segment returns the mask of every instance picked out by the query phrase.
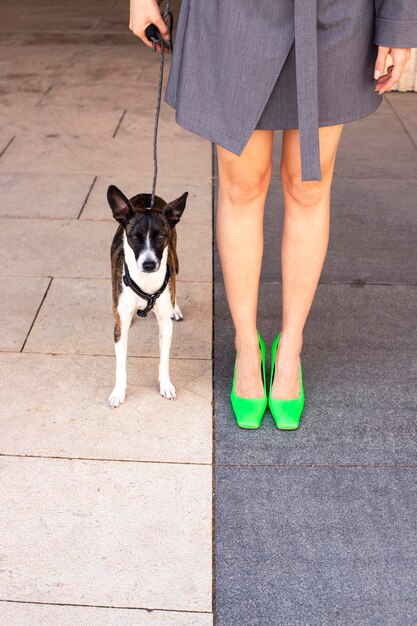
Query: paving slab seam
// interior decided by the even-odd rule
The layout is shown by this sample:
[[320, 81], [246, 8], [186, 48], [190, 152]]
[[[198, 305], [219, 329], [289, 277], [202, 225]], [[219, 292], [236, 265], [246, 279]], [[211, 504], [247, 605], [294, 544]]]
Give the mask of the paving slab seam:
[[[24, 351], [22, 347], [21, 351], [7, 350], [0, 351], [0, 353], [14, 353], [12, 354], [20, 353], [28, 355], [38, 355], [61, 356], [75, 356], [80, 357], [85, 356], [92, 357], [110, 357], [114, 358], [114, 353], [96, 353], [90, 352], [60, 352]], [[211, 362], [211, 358], [183, 356], [170, 356], [170, 361], [180, 361]], [[128, 355], [127, 359], [144, 359], [142, 358], [160, 360], [160, 355], [152, 355], [144, 354], [142, 355]]]
[[48, 455], [14, 454], [16, 453], [0, 453], [0, 458], [20, 458], [43, 459], [55, 460], [76, 461], [89, 461], [104, 463], [102, 462], [113, 463], [124, 463], [162, 465], [197, 466], [203, 467], [212, 465], [211, 463], [197, 462], [150, 460], [126, 459], [105, 458], [91, 457], [79, 457]]
[[6, 145], [0, 153], [0, 158], [1, 158], [9, 147], [13, 142], [15, 140], [16, 136], [13, 136]]
[[[10, 169], [2, 168], [0, 174], [13, 174], [38, 175], [63, 174], [63, 172], [52, 172], [26, 168], [23, 170]], [[202, 184], [207, 183], [207, 178], [199, 175], [192, 175], [192, 181], [197, 184], [200, 183]], [[95, 175], [95, 170], [84, 170], [86, 169], [78, 171], [70, 171], [68, 175], [72, 176], [74, 174], [88, 174]], [[168, 185], [171, 181], [178, 182], [178, 176], [166, 174], [164, 174], [164, 180]], [[102, 177], [121, 176], [118, 172], [114, 173], [110, 171], [100, 172], [99, 176]], [[89, 221], [112, 221], [110, 220], [95, 220], [89, 219]], [[149, 170], [149, 174], [145, 174], [146, 176], [151, 177], [152, 172]], [[62, 136], [68, 137], [68, 133], [62, 133]], [[89, 135], [90, 138], [94, 139], [95, 135]], [[33, 218], [29, 217], [25, 219], [41, 219], [39, 218]], [[63, 218], [69, 221], [75, 221], [68, 218]], [[134, 174], [130, 174], [129, 177], [134, 177]], [[1, 218], [5, 220], [9, 218]], [[189, 180], [188, 176], [186, 180]], [[197, 221], [192, 223], [198, 223]]]
[[20, 351], [21, 354], [24, 350], [26, 344], [37, 318], [44, 301], [47, 295], [53, 280], [53, 277], [51, 277], [44, 294], [40, 304], [36, 312], [29, 329]]
[[99, 176], [95, 175], [88, 191], [85, 198], [80, 211], [76, 219], [79, 220], [87, 203], [95, 185], [98, 178], [98, 177]]
[[[212, 603], [213, 623], [216, 624], [216, 511], [215, 488], [215, 391], [215, 369], [214, 367], [215, 359], [215, 289], [216, 285], [213, 279], [212, 284], [212, 352], [211, 356], [212, 370], [212, 463], [212, 526]], [[212, 257], [212, 276], [215, 277], [215, 232], [214, 234], [216, 198], [215, 197], [215, 172], [216, 168], [215, 157], [215, 152], [216, 148], [215, 143], [211, 142], [211, 162], [212, 170], [211, 195], [212, 205], [211, 209]]]
[[112, 135], [112, 138], [115, 138], [122, 123], [127, 112], [127, 109], [124, 109], [118, 122], [114, 131]]
[[81, 607], [85, 607], [109, 609], [129, 610], [134, 611], [141, 610], [151, 613], [154, 611], [169, 613], [176, 613], [189, 614], [187, 613], [198, 614], [211, 615], [211, 611], [188, 610], [178, 609], [168, 609], [152, 607], [152, 608], [139, 606], [137, 607], [114, 605], [87, 604], [75, 603], [65, 603], [41, 601], [6, 599], [0, 599], [0, 603], [32, 604], [35, 605], [58, 606]]
[[42, 101], [51, 91], [54, 85], [54, 83], [53, 81], [41, 96], [37, 102], [35, 106], [41, 106]]
[[234, 468], [256, 468], [260, 467], [265, 468], [298, 468], [303, 469], [307, 468], [312, 469], [343, 468], [377, 469], [410, 469], [412, 470], [417, 469], [417, 464], [295, 464], [276, 464], [272, 463], [268, 464], [256, 464], [252, 463], [244, 464], [231, 464], [219, 463], [214, 465], [215, 467]]
[[414, 140], [412, 136], [410, 134], [401, 117], [398, 113], [396, 109], [388, 98], [385, 99], [389, 106], [401, 125], [405, 133], [416, 150], [417, 150], [417, 145]]

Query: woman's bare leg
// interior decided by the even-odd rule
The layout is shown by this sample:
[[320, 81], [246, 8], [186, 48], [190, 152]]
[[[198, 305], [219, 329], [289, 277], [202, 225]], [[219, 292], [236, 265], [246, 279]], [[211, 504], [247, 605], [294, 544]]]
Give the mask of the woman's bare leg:
[[261, 372], [261, 361], [256, 321], [259, 281], [263, 251], [263, 229], [264, 207], [272, 172], [272, 160], [273, 130], [254, 130], [240, 157], [218, 145], [217, 147], [219, 178], [218, 203], [216, 225], [216, 240], [221, 263], [227, 298], [235, 330], [235, 347], [237, 352], [236, 371], [236, 394], [243, 397], [262, 397], [263, 391]]
[[280, 170], [284, 199], [284, 222], [281, 247], [283, 312], [282, 333], [277, 352], [275, 373], [271, 395], [276, 398], [289, 399], [297, 397], [299, 393], [299, 368], [303, 329], [312, 304], [328, 248], [330, 216], [330, 192], [336, 155], [343, 126], [342, 124], [319, 128], [322, 177], [322, 181], [301, 181], [301, 168], [299, 150], [299, 129], [283, 131], [282, 152]]

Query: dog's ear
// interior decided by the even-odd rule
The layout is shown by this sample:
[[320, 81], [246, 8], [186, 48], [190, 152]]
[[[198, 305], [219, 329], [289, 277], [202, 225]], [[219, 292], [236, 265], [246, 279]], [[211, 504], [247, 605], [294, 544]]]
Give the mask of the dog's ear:
[[171, 227], [175, 226], [179, 221], [185, 208], [188, 192], [184, 192], [181, 196], [174, 200], [166, 204], [163, 211]]
[[107, 196], [108, 202], [112, 210], [113, 216], [121, 225], [125, 226], [132, 214], [131, 206], [127, 197], [114, 185], [109, 185], [107, 192]]

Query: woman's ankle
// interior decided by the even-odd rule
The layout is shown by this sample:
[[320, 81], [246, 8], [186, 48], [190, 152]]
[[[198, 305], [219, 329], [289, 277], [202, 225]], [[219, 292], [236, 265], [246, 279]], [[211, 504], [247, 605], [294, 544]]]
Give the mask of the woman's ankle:
[[234, 344], [237, 352], [255, 349], [259, 349], [259, 340], [256, 329], [251, 331], [246, 331], [245, 333], [235, 334]]
[[280, 343], [285, 347], [298, 352], [298, 354], [301, 354], [303, 343], [303, 335], [302, 331], [295, 330], [290, 328], [284, 328], [281, 330]]

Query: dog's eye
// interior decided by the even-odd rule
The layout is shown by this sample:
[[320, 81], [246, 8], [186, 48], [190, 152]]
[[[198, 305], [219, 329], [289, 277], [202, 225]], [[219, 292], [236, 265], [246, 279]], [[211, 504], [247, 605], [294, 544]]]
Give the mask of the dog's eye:
[[161, 243], [163, 242], [165, 238], [164, 235], [160, 234], [156, 236], [156, 241], [157, 243]]

